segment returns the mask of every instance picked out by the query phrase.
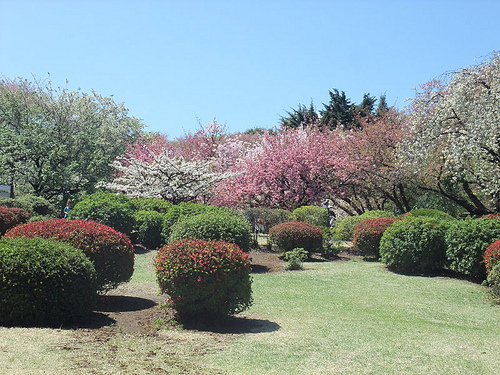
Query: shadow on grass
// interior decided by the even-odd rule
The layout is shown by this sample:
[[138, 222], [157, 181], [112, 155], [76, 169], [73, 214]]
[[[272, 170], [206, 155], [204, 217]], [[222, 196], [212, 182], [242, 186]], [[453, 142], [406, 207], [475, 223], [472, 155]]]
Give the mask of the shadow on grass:
[[157, 302], [151, 301], [153, 300], [143, 298], [130, 296], [112, 295], [104, 295], [100, 296], [98, 304], [96, 310], [102, 312], [119, 312], [138, 311], [147, 309], [155, 306]]
[[279, 324], [266, 320], [243, 317], [237, 317], [233, 316], [211, 321], [189, 321], [183, 323], [183, 327], [188, 330], [194, 330], [225, 334], [252, 334], [273, 332], [277, 331], [281, 328]]

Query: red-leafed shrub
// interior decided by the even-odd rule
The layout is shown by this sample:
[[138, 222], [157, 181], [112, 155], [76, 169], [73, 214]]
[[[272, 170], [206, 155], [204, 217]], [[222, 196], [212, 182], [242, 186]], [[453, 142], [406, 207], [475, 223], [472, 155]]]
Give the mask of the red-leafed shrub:
[[31, 216], [28, 212], [21, 208], [15, 207], [0, 207], [0, 236], [4, 234], [7, 230], [19, 224], [27, 221]]
[[385, 230], [397, 220], [394, 218], [386, 217], [384, 218], [367, 219], [355, 225], [354, 228], [353, 243], [355, 251], [361, 255], [379, 257], [379, 251], [380, 241]]
[[155, 257], [154, 262], [157, 280], [162, 293], [169, 295], [171, 305], [177, 312], [181, 320], [195, 318], [218, 317], [241, 312], [250, 306], [252, 302], [251, 291], [251, 268], [248, 256], [236, 245], [221, 241], [209, 241], [194, 239], [185, 239], [168, 244], [160, 249]]
[[500, 219], [500, 213], [494, 213], [492, 214], [488, 214], [481, 217], [481, 218], [494, 219]]
[[96, 222], [91, 221], [60, 219], [42, 221], [23, 224], [8, 231], [4, 236], [9, 237], [36, 237], [49, 238], [68, 243], [83, 251], [93, 263], [97, 272], [99, 291], [106, 291], [115, 288], [122, 282], [128, 281], [132, 275], [134, 262], [134, 249], [128, 237], [112, 228]]
[[487, 274], [489, 274], [492, 269], [498, 264], [500, 264], [500, 240], [498, 240], [489, 245], [484, 254], [484, 264], [485, 262], [486, 270]]
[[309, 255], [313, 252], [321, 250], [323, 239], [322, 229], [303, 222], [295, 221], [290, 222], [282, 223], [270, 228], [269, 233], [269, 239], [273, 244], [277, 246], [279, 250], [283, 252], [290, 251], [295, 248], [302, 248], [306, 250]]

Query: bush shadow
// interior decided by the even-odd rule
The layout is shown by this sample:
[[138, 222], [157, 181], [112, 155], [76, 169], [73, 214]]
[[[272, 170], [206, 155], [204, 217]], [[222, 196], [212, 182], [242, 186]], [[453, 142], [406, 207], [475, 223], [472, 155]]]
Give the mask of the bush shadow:
[[139, 297], [116, 295], [104, 295], [99, 297], [99, 301], [97, 305], [96, 311], [110, 313], [124, 312], [145, 310], [155, 306], [157, 303], [152, 300]]
[[202, 320], [183, 322], [183, 327], [188, 330], [193, 330], [224, 334], [249, 334], [266, 333], [278, 331], [281, 328], [279, 324], [266, 320], [243, 317], [230, 316], [223, 319], [200, 321]]

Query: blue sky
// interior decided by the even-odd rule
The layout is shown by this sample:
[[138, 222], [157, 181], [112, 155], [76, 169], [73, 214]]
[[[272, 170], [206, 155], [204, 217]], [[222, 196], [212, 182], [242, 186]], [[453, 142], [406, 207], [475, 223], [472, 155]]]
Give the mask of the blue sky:
[[300, 104], [310, 105], [311, 99], [318, 109], [329, 100], [328, 91], [334, 88], [344, 91], [353, 102], [360, 102], [364, 92], [377, 96], [385, 93], [390, 104], [402, 109], [415, 94], [415, 88], [440, 74], [470, 65], [493, 51], [500, 51], [500, 0], [351, 1], [321, 0], [214, 0], [210, 1], [108, 0], [31, 0], [0, 0], [0, 76], [31, 78], [33, 74], [42, 79], [50, 77], [55, 86], [68, 84], [69, 89], [94, 90], [105, 96], [113, 95], [115, 101], [125, 103], [130, 115], [142, 118], [147, 130], [165, 133], [172, 139], [197, 130], [200, 123], [206, 125], [215, 118], [233, 133], [256, 127], [270, 128], [278, 124], [280, 116]]

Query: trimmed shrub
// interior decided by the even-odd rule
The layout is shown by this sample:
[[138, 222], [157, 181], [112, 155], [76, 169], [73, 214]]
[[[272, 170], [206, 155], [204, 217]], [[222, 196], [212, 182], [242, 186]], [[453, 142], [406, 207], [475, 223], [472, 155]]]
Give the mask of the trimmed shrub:
[[159, 198], [135, 198], [137, 199], [132, 199], [132, 203], [134, 207], [137, 211], [156, 211], [163, 214], [168, 212], [173, 205], [172, 203], [163, 199]]
[[272, 244], [276, 245], [281, 252], [286, 252], [296, 248], [303, 248], [310, 254], [316, 251], [320, 251], [322, 246], [323, 238], [322, 230], [319, 228], [303, 222], [293, 221], [276, 225], [269, 230], [269, 240]]
[[117, 287], [120, 283], [128, 281], [133, 274], [134, 258], [134, 249], [129, 239], [123, 234], [112, 228], [96, 222], [79, 220], [54, 219], [38, 222], [34, 222], [20, 225], [8, 231], [5, 237], [38, 237], [49, 238], [68, 243], [84, 252], [93, 263], [97, 272], [98, 291], [106, 291]]
[[251, 278], [250, 274], [251, 270], [250, 262], [246, 253], [242, 252], [237, 245], [221, 241], [207, 241], [196, 239], [184, 239], [167, 245], [160, 249], [154, 259], [157, 281], [163, 294], [167, 294], [170, 298], [170, 303], [177, 312], [181, 320], [193, 318], [219, 317], [241, 312], [249, 307], [252, 303]]
[[388, 227], [382, 236], [380, 243], [380, 260], [390, 268], [398, 272], [407, 273], [423, 273], [438, 270], [444, 265], [446, 248], [444, 238], [446, 231], [446, 225], [441, 221], [434, 218], [426, 217], [409, 217], [408, 219], [395, 221], [392, 225]]
[[495, 299], [500, 299], [500, 264], [496, 264], [491, 270], [488, 275], [487, 280], [487, 285], [491, 287], [491, 292]]
[[329, 221], [328, 210], [325, 208], [317, 206], [303, 206], [293, 210], [290, 219], [292, 221], [299, 221], [307, 223], [313, 225], [317, 227], [329, 227]]
[[500, 213], [494, 213], [490, 214], [484, 215], [480, 218], [493, 219], [500, 219]]
[[57, 211], [55, 207], [49, 201], [44, 198], [36, 196], [30, 195], [24, 195], [26, 196], [21, 196], [14, 199], [10, 198], [0, 198], [0, 206], [9, 207], [17, 207], [23, 209], [32, 215], [47, 216], [54, 216]]
[[136, 224], [137, 238], [138, 242], [142, 244], [150, 249], [155, 249], [159, 247], [162, 243], [162, 234], [163, 220], [164, 214], [156, 211], [150, 211], [142, 210], [135, 213], [134, 218]]
[[20, 224], [27, 221], [31, 216], [28, 212], [21, 208], [15, 207], [0, 207], [0, 236], [4, 235], [7, 230]]
[[487, 247], [487, 248], [484, 254], [484, 262], [486, 269], [487, 274], [489, 274], [494, 267], [498, 264], [500, 264], [500, 240], [497, 240]]
[[177, 205], [173, 205], [169, 211], [165, 214], [163, 224], [162, 235], [165, 242], [168, 243], [172, 227], [179, 221], [184, 218], [207, 212], [218, 212], [225, 215], [234, 215], [241, 216], [239, 212], [231, 208], [195, 203], [183, 202]]
[[41, 238], [3, 238], [0, 242], [0, 325], [48, 326], [56, 326], [77, 321], [88, 315], [95, 306], [97, 294], [96, 272], [90, 260], [80, 251], [68, 244]]
[[482, 219], [468, 219], [454, 222], [450, 227], [446, 235], [446, 240], [447, 248], [446, 252], [449, 269], [460, 274], [471, 276], [475, 278], [485, 279], [486, 275], [486, 270], [484, 262], [484, 255], [487, 247], [500, 237], [500, 220]]
[[353, 241], [354, 250], [361, 255], [374, 257], [378, 258], [380, 256], [379, 249], [382, 236], [386, 229], [397, 220], [394, 218], [386, 217], [384, 218], [366, 219], [356, 224], [354, 228]]
[[270, 228], [281, 223], [290, 221], [291, 213], [290, 211], [283, 209], [275, 209], [260, 207], [255, 208], [249, 208], [244, 211], [245, 216], [249, 222], [254, 224], [259, 231], [263, 233], [268, 233]]
[[118, 231], [126, 234], [130, 234], [135, 226], [134, 219], [134, 207], [130, 198], [123, 194], [117, 194], [101, 191], [85, 196], [82, 200], [75, 205], [69, 214], [69, 219], [75, 219], [91, 221], [95, 221], [113, 228]]
[[431, 217], [442, 220], [456, 220], [456, 219], [447, 213], [436, 209], [417, 209], [406, 213], [401, 216], [401, 218], [412, 217], [420, 217], [422, 216], [427, 217]]
[[171, 229], [171, 232], [168, 243], [182, 239], [189, 238], [193, 238], [205, 240], [219, 240], [236, 244], [244, 251], [249, 251], [250, 248], [251, 234], [250, 226], [245, 218], [239, 215], [226, 215], [224, 212], [215, 210], [184, 218], [177, 222]]
[[349, 241], [353, 241], [353, 234], [355, 225], [360, 222], [367, 219], [386, 217], [395, 217], [394, 213], [378, 210], [373, 210], [365, 212], [361, 215], [353, 216], [348, 216], [340, 220], [336, 226], [335, 231], [334, 237], [338, 240]]

